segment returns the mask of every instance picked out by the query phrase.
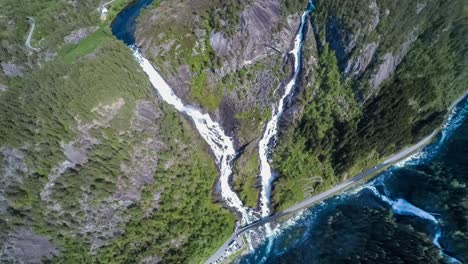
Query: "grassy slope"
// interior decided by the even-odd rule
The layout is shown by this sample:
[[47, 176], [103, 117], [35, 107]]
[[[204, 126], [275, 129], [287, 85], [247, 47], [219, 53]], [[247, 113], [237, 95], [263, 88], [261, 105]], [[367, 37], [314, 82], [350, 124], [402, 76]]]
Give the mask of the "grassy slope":
[[[25, 147], [26, 160], [31, 173], [20, 187], [9, 190], [8, 197], [14, 200], [10, 214], [1, 216], [2, 234], [23, 225], [30, 226], [37, 232], [50, 237], [61, 249], [61, 256], [53, 261], [59, 263], [133, 263], [144, 255], [155, 254], [162, 257], [165, 262], [200, 262], [221, 244], [233, 228], [233, 216], [212, 201], [211, 188], [216, 179], [217, 173], [214, 163], [205, 150], [204, 143], [188, 124], [171, 108], [163, 107], [165, 116], [161, 123], [161, 139], [169, 148], [158, 157], [163, 161], [177, 160], [168, 172], [161, 165], [155, 175], [155, 183], [145, 187], [142, 201], [131, 208], [127, 213], [133, 219], [127, 224], [125, 234], [112, 241], [108, 247], [102, 248], [94, 257], [88, 256], [88, 247], [81, 236], [72, 236], [69, 227], [50, 225], [39, 194], [52, 168], [65, 159], [60, 143], [70, 141], [77, 136], [75, 116], [88, 123], [97, 116], [89, 111], [99, 104], [109, 104], [120, 98], [124, 98], [125, 104], [108, 128], [92, 131], [100, 139], [102, 144], [91, 150], [88, 163], [76, 171], [66, 173], [60, 180], [62, 186], [56, 197], [61, 201], [65, 209], [74, 207], [82, 194], [81, 185], [94, 184], [95, 203], [115, 191], [116, 176], [120, 173], [120, 163], [128, 161], [130, 148], [145, 138], [144, 134], [120, 134], [128, 129], [136, 99], [156, 100], [146, 78], [126, 47], [111, 36], [107, 23], [102, 23], [98, 31], [76, 45], [62, 47], [55, 61], [43, 63], [42, 69], [34, 69], [23, 77], [10, 80], [9, 89], [0, 95], [0, 106], [2, 113], [0, 120], [0, 145], [14, 148]], [[57, 42], [76, 25], [71, 20], [58, 23], [40, 15], [47, 12], [52, 13], [62, 9], [62, 3], [42, 2], [42, 11], [34, 13], [37, 3], [24, 10], [20, 8], [22, 14], [35, 14], [38, 31], [34, 38], [46, 37], [46, 44]], [[152, 197], [152, 193], [163, 190], [160, 208], [152, 217], [144, 216], [144, 211]], [[80, 10], [77, 15], [92, 9], [92, 3], [86, 2], [87, 9]], [[181, 244], [176, 246], [170, 242], [175, 238], [181, 238]], [[12, 13], [17, 9], [13, 2], [9, 3]], [[91, 18], [84, 25], [93, 25], [95, 18]], [[191, 159], [179, 158], [190, 153]], [[110, 18], [115, 10], [111, 6]], [[37, 148], [29, 148], [35, 144]]]

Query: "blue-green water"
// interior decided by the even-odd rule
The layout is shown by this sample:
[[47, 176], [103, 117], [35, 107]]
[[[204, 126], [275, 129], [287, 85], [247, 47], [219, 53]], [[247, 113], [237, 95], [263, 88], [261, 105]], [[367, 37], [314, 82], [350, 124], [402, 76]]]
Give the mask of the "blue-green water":
[[118, 39], [124, 42], [126, 45], [131, 46], [135, 44], [135, 40], [136, 20], [140, 14], [141, 10], [147, 8], [151, 4], [153, 0], [136, 0], [128, 6], [118, 14], [114, 20], [111, 25], [112, 32], [116, 37]]
[[433, 144], [426, 147], [419, 155], [399, 166], [394, 166], [367, 184], [350, 191], [340, 196], [332, 198], [305, 212], [304, 216], [294, 224], [275, 237], [270, 245], [266, 244], [259, 247], [252, 253], [237, 261], [241, 263], [457, 263], [457, 260], [463, 263], [468, 263], [468, 179], [468, 99], [464, 98], [458, 105]]
[[[419, 156], [398, 167], [391, 168], [366, 185], [336, 197], [329, 199], [305, 212], [303, 217], [291, 226], [285, 229], [270, 242], [259, 247], [252, 253], [239, 259], [240, 263], [436, 263], [458, 262], [468, 263], [468, 189], [466, 185], [468, 181], [468, 99], [464, 99], [455, 110], [453, 115], [435, 142], [424, 149]], [[137, 0], [119, 14], [112, 24], [112, 31], [116, 37], [130, 46], [135, 44], [135, 21], [142, 8], [146, 8], [153, 0]]]

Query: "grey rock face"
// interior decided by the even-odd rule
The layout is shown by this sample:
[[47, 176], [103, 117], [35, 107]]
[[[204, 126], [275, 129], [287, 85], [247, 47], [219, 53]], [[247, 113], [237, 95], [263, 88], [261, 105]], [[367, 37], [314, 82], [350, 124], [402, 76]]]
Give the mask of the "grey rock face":
[[225, 38], [223, 33], [221, 32], [215, 32], [217, 33], [212, 32], [210, 36], [210, 44], [213, 49], [217, 55], [222, 57], [223, 56], [227, 55], [229, 47], [229, 40], [226, 38]]
[[[229, 135], [235, 136], [240, 127], [239, 119], [235, 118], [237, 114], [252, 111], [271, 111], [272, 103], [277, 100], [275, 91], [287, 75], [282, 76], [284, 67], [284, 63], [287, 52], [292, 48], [295, 35], [299, 27], [301, 11], [288, 17], [282, 17], [280, 0], [256, 0], [240, 2], [245, 5], [239, 15], [239, 24], [229, 35], [225, 32], [207, 32], [201, 24], [201, 17], [197, 14], [192, 16], [194, 29], [189, 33], [185, 33], [188, 39], [195, 39], [192, 56], [204, 51], [208, 43], [218, 58], [216, 66], [212, 69], [204, 69], [210, 93], [222, 92], [222, 98], [219, 107], [215, 110], [211, 109], [214, 119], [221, 123]], [[161, 32], [156, 35], [143, 23], [137, 26], [136, 35], [138, 44], [150, 59], [153, 55], [158, 64], [154, 66], [168, 83], [177, 95], [184, 101], [193, 104], [191, 93], [193, 75], [187, 62], [182, 60], [180, 65], [161, 60], [168, 54], [164, 48], [170, 46], [173, 53], [177, 56], [177, 47], [182, 43], [174, 42]], [[150, 11], [147, 16], [151, 23], [167, 22], [169, 17], [177, 18], [187, 16], [186, 8], [190, 5], [190, 1], [186, 0], [178, 4], [167, 4], [167, 8], [171, 11], [167, 14], [162, 11]], [[233, 86], [224, 87], [226, 77], [237, 80]], [[244, 73], [249, 71], [249, 76], [242, 76], [242, 83], [236, 74], [241, 68]], [[219, 21], [221, 25], [227, 21]]]
[[96, 26], [94, 27], [90, 27], [80, 28], [73, 31], [68, 35], [64, 37], [64, 42], [67, 44], [76, 44], [80, 42], [80, 41], [84, 39], [91, 34], [97, 31], [98, 29], [98, 27]]
[[140, 122], [141, 122], [142, 125], [146, 123], [153, 123], [161, 117], [161, 113], [155, 109], [153, 105], [150, 102], [146, 101], [138, 101], [135, 110], [135, 119]]
[[22, 76], [24, 71], [24, 69], [22, 66], [11, 63], [2, 62], [1, 64], [3, 71], [3, 73], [7, 76], [11, 77], [15, 77]]
[[90, 111], [97, 114], [97, 118], [92, 121], [92, 123], [84, 123], [76, 117], [77, 125], [77, 131], [79, 132], [79, 136], [75, 139], [67, 143], [61, 143], [64, 153], [64, 154], [67, 159], [56, 165], [51, 171], [48, 176], [48, 182], [40, 193], [41, 199], [45, 202], [49, 203], [49, 208], [58, 211], [61, 207], [59, 203], [51, 198], [55, 184], [59, 177], [69, 169], [73, 169], [77, 167], [77, 165], [84, 165], [87, 161], [86, 153], [95, 145], [99, 144], [99, 140], [92, 136], [90, 132], [92, 129], [105, 127], [108, 126], [110, 121], [116, 116], [118, 112], [125, 103], [124, 98], [120, 98], [113, 103], [108, 105], [99, 105]]
[[355, 58], [349, 60], [345, 70], [345, 75], [350, 76], [355, 76], [360, 74], [365, 71], [373, 58], [378, 46], [378, 44], [374, 42], [372, 42], [367, 44], [359, 51], [359, 55]]
[[[154, 183], [154, 174], [159, 164], [158, 153], [165, 148], [164, 144], [158, 140], [159, 132], [159, 120], [163, 114], [154, 102], [148, 101], [137, 101], [133, 113], [129, 128], [121, 133], [126, 134], [138, 133], [144, 137], [141, 141], [135, 142], [129, 150], [130, 154], [129, 160], [122, 161], [120, 165], [120, 174], [116, 175], [115, 188], [100, 199], [96, 200], [95, 192], [88, 183], [82, 183], [79, 187], [82, 193], [76, 207], [64, 207], [64, 202], [54, 196], [60, 177], [65, 177], [64, 172], [70, 169], [79, 171], [83, 167], [87, 166], [87, 157], [92, 151], [95, 146], [101, 144], [101, 139], [91, 132], [107, 127], [116, 116], [126, 102], [122, 98], [106, 105], [100, 105], [90, 111], [97, 115], [91, 122], [85, 123], [76, 118], [78, 137], [70, 142], [62, 144], [63, 149], [66, 159], [55, 166], [49, 175], [48, 181], [41, 193], [41, 198], [47, 205], [47, 213], [52, 225], [68, 225], [73, 233], [82, 237], [85, 242], [90, 245], [90, 253], [94, 254], [101, 247], [107, 244], [110, 240], [124, 232], [124, 226], [129, 220], [129, 216], [125, 214], [127, 208], [141, 199], [141, 193], [145, 185]], [[146, 213], [150, 216], [158, 207], [162, 192], [158, 191], [153, 195], [150, 207]], [[67, 214], [73, 216], [72, 222]]]
[[425, 2], [421, 3], [417, 3], [416, 10], [416, 14], [418, 14], [419, 15], [426, 6], [428, 4]]
[[45, 51], [43, 55], [43, 59], [46, 61], [51, 61], [56, 57], [57, 53], [58, 52], [56, 52], [51, 49], [49, 49]]
[[272, 27], [277, 23], [280, 17], [280, 3], [277, 1], [256, 1], [251, 7], [244, 10], [241, 15], [241, 32], [247, 35], [248, 37], [245, 42], [244, 60], [249, 61], [253, 60], [262, 55], [271, 52], [269, 46], [271, 39], [269, 36], [271, 36]]
[[76, 148], [69, 144], [67, 144], [64, 148], [64, 153], [67, 159], [71, 162], [75, 164], [79, 164], [80, 165], [84, 164], [87, 160], [86, 153], [87, 152], [83, 149]]
[[368, 28], [367, 31], [369, 33], [375, 30], [377, 27], [380, 21], [380, 11], [376, 2], [377, 1], [373, 1], [369, 6], [370, 11], [371, 15], [372, 18]]
[[7, 238], [2, 247], [0, 255], [0, 262], [5, 263], [23, 263], [27, 264], [44, 263], [44, 261], [50, 259], [59, 254], [59, 250], [55, 245], [51, 244], [47, 238], [36, 234], [29, 230], [24, 229], [9, 233]]
[[361, 43], [371, 34], [376, 30], [380, 22], [380, 10], [375, 0], [369, 0], [363, 7], [369, 15], [367, 19], [362, 21], [355, 21], [355, 24], [345, 26], [340, 18], [330, 15], [326, 21], [326, 34], [325, 38], [329, 45], [334, 50], [339, 63], [340, 70], [344, 73], [345, 76], [356, 76], [365, 71], [367, 67], [370, 63], [378, 47], [378, 40], [367, 43]]
[[0, 209], [0, 213], [6, 212], [10, 202], [5, 197], [5, 192], [10, 188], [18, 186], [23, 182], [24, 177], [26, 177], [28, 172], [28, 168], [24, 160], [25, 155], [22, 150], [5, 148], [0, 148]]
[[14, 181], [21, 182], [20, 178], [16, 178], [16, 175], [24, 174], [28, 172], [28, 169], [24, 161], [24, 153], [20, 150], [16, 149], [12, 149], [2, 148], [0, 151], [4, 158], [4, 164], [1, 176], [3, 180], [8, 178]]
[[0, 84], [0, 92], [3, 92], [7, 90], [8, 88], [6, 85]]
[[289, 47], [291, 39], [289, 35], [285, 43], [281, 42], [282, 39], [274, 36], [273, 27], [280, 20], [280, 5], [279, 1], [273, 0], [260, 0], [254, 2], [243, 10], [240, 15], [240, 27], [232, 37], [228, 38], [221, 32], [212, 32], [210, 35], [210, 44], [218, 57], [225, 58], [222, 68], [217, 71], [222, 75], [224, 75], [247, 64], [250, 64], [275, 52], [272, 47], [278, 46], [282, 49]]
[[[127, 208], [141, 199], [141, 193], [145, 185], [150, 184], [154, 182], [154, 174], [159, 164], [158, 153], [165, 148], [164, 144], [158, 140], [159, 125], [158, 120], [162, 116], [162, 112], [158, 109], [150, 101], [138, 101], [134, 111], [134, 116], [131, 122], [131, 130], [141, 132], [146, 132], [150, 134], [143, 142], [134, 145], [130, 155], [130, 161], [122, 163], [120, 167], [121, 173], [118, 177], [116, 185], [117, 188], [115, 192], [98, 204], [91, 203], [92, 195], [92, 191], [85, 189], [80, 205], [81, 211], [85, 214], [80, 216], [81, 220], [79, 231], [81, 235], [85, 236], [91, 245], [91, 253], [93, 253], [99, 248], [107, 244], [109, 240], [124, 232], [123, 228], [125, 223], [130, 220], [124, 213]], [[161, 192], [156, 192], [153, 197], [153, 205], [147, 213], [148, 215], [158, 208], [158, 203], [161, 196]]]
[[402, 44], [399, 50], [393, 53], [386, 53], [383, 57], [383, 61], [378, 67], [377, 71], [369, 81], [371, 85], [374, 89], [378, 87], [387, 79], [393, 74], [397, 67], [401, 62], [406, 55], [409, 50], [411, 45], [417, 38], [417, 32], [415, 29], [408, 37], [406, 41]]

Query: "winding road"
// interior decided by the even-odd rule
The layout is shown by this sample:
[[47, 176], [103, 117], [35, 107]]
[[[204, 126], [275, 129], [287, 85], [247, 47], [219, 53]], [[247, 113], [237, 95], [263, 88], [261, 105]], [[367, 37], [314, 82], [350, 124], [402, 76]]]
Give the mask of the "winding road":
[[37, 48], [32, 47], [30, 44], [31, 38], [35, 28], [35, 21], [33, 17], [27, 17], [27, 19], [31, 26], [30, 27], [26, 40], [25, 44], [26, 48], [32, 51], [39, 51], [39, 49]]
[[[262, 226], [267, 223], [274, 221], [279, 218], [291, 214], [309, 207], [312, 205], [322, 201], [327, 198], [345, 190], [362, 180], [366, 178], [374, 175], [386, 168], [404, 159], [413, 154], [429, 143], [440, 130], [440, 126], [426, 137], [417, 143], [409, 147], [404, 149], [397, 153], [390, 156], [386, 160], [372, 168], [366, 170], [352, 178], [326, 191], [304, 200], [297, 204], [292, 206], [285, 210], [264, 218], [258, 221], [237, 229], [231, 237], [206, 261], [205, 264], [214, 263], [221, 263], [216, 261], [220, 259], [224, 259], [226, 255], [226, 250], [230, 250], [229, 246], [235, 241], [240, 245], [242, 245], [242, 235], [249, 230]], [[448, 109], [448, 111], [444, 120], [444, 124], [451, 111], [462, 99], [468, 96], [468, 92], [466, 92], [456, 100]]]

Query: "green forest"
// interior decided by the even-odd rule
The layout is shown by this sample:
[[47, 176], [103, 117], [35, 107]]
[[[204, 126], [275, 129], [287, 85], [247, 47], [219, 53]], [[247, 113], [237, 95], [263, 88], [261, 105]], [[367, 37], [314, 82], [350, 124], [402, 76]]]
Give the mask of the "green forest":
[[[1, 79], [9, 88], [0, 93], [0, 172], [10, 169], [4, 151], [11, 149], [21, 151], [27, 172], [15, 171], [15, 178], [2, 178], [1, 194], [8, 202], [8, 212], [0, 214], [0, 237], [4, 239], [15, 230], [26, 227], [47, 238], [60, 249], [60, 254], [49, 263], [133, 263], [146, 257], [157, 256], [165, 262], [180, 263], [199, 263], [209, 256], [233, 230], [234, 216], [213, 200], [212, 189], [218, 174], [215, 165], [199, 135], [190, 127], [189, 123], [171, 108], [161, 103], [127, 47], [113, 37], [109, 27], [110, 20], [128, 1], [117, 1], [112, 4], [107, 21], [99, 22], [98, 1], [80, 1], [76, 10], [63, 2], [34, 1], [26, 8], [8, 0], [5, 5], [9, 17], [13, 18], [18, 30], [13, 30], [2, 22], [1, 34], [8, 42], [2, 42], [3, 48], [0, 59], [17, 63], [31, 61], [23, 76]], [[149, 140], [156, 140], [164, 147], [156, 150], [147, 150], [145, 156], [157, 160], [153, 181], [141, 188], [141, 200], [122, 211], [122, 217], [128, 219], [120, 224], [122, 231], [89, 255], [93, 235], [80, 232], [86, 218], [82, 203], [84, 195], [89, 195], [89, 206], [108, 206], [109, 199], [119, 191], [123, 165], [131, 164], [136, 149], [144, 148]], [[43, 200], [40, 193], [48, 181], [48, 177], [66, 158], [63, 147], [73, 141], [76, 147], [87, 140], [96, 141], [86, 148], [86, 162], [65, 171], [56, 181], [50, 199], [60, 202], [60, 212], [51, 211], [50, 205]], [[22, 45], [29, 26], [24, 17], [34, 14], [37, 25], [31, 44], [42, 51], [51, 48], [58, 53], [52, 61], [43, 61], [38, 54], [26, 54], [23, 49], [12, 49], [11, 43]], [[149, 101], [162, 116], [152, 128], [135, 129], [135, 107], [143, 101]], [[97, 25], [99, 29], [77, 44], [61, 44], [64, 36], [77, 27]], [[65, 17], [49, 16], [60, 11]], [[110, 107], [123, 101], [115, 111]], [[156, 194], [159, 198], [156, 206], [153, 201]]]
[[[305, 108], [296, 125], [283, 132], [274, 154], [275, 167], [279, 170], [281, 176], [275, 185], [274, 196], [275, 206], [280, 210], [300, 201], [308, 196], [326, 189], [373, 166], [387, 156], [425, 137], [440, 125], [451, 103], [465, 92], [468, 77], [465, 69], [468, 43], [467, 28], [461, 25], [466, 24], [468, 20], [467, 8], [463, 1], [452, 1], [446, 4], [435, 1], [434, 6], [428, 7], [427, 20], [417, 39], [393, 75], [376, 91], [371, 94], [367, 85], [369, 74], [365, 73], [360, 78], [345, 78], [340, 70], [340, 63], [335, 52], [328, 46], [326, 20], [335, 16], [346, 26], [356, 29], [357, 17], [346, 17], [346, 7], [335, 1], [319, 2], [311, 23], [317, 23], [317, 40], [323, 45], [319, 51], [319, 61], [315, 70], [316, 82], [312, 87], [306, 86], [299, 98], [299, 104]], [[384, 32], [391, 29], [394, 36], [405, 34], [405, 26], [398, 32], [396, 21], [389, 19], [381, 21], [377, 29]], [[382, 49], [385, 51], [397, 49], [390, 44], [397, 43], [393, 37], [386, 35]], [[383, 7], [387, 6], [398, 17], [407, 10], [382, 1]]]
[[[58, 248], [59, 254], [44, 263], [152, 263], [199, 263], [204, 261], [232, 234], [237, 215], [222, 206], [214, 189], [219, 173], [207, 146], [187, 119], [159, 98], [128, 48], [111, 34], [110, 22], [131, 0], [117, 0], [110, 5], [107, 20], [100, 21], [99, 5], [103, 2], [95, 0], [73, 1], [34, 0], [28, 1], [0, 0], [0, 62], [18, 66], [22, 73], [14, 77], [0, 71], [0, 206], [0, 239], [6, 242], [14, 231], [26, 229], [47, 239]], [[273, 197], [275, 210], [281, 210], [335, 185], [376, 164], [387, 156], [425, 137], [440, 125], [451, 103], [465, 91], [467, 82], [468, 6], [461, 0], [450, 1], [430, 0], [422, 10], [414, 1], [401, 2], [378, 0], [380, 21], [373, 30], [365, 31], [376, 19], [367, 8], [371, 1], [330, 1], [317, 1], [310, 23], [303, 59], [311, 69], [306, 69], [292, 103], [299, 109], [288, 127], [283, 127], [273, 157], [273, 166], [280, 176], [275, 183]], [[257, 86], [256, 75], [267, 68], [274, 73], [270, 84], [278, 88], [290, 73], [289, 62], [278, 50], [268, 63], [261, 61], [228, 72], [214, 81], [208, 77], [216, 74], [222, 63], [210, 46], [210, 32], [222, 31], [230, 38], [243, 26], [240, 13], [251, 1], [200, 1], [180, 12], [180, 17], [166, 17], [164, 23], [152, 26], [145, 34], [163, 41], [174, 39], [179, 45], [160, 56], [147, 56], [162, 72], [186, 65], [189, 72], [187, 99], [218, 116], [224, 93], [236, 91], [242, 101], [253, 84]], [[247, 206], [256, 207], [258, 200], [258, 159], [256, 143], [264, 124], [271, 116], [271, 104], [265, 103], [266, 107], [255, 105], [232, 114], [238, 125], [235, 132], [243, 153], [236, 161], [232, 186]], [[371, 88], [370, 81], [388, 54], [397, 54], [412, 33], [417, 35], [391, 76], [376, 88]], [[345, 75], [346, 62], [358, 57], [365, 43], [380, 43], [366, 70], [353, 76]], [[288, 19], [304, 11], [307, 0], [281, 1], [281, 24], [289, 31]], [[38, 51], [27, 50], [24, 43], [29, 27], [27, 16], [34, 16], [37, 25], [31, 43]], [[77, 43], [67, 43], [64, 39], [70, 32], [83, 28], [96, 28]], [[355, 47], [345, 52], [338, 40], [349, 40], [350, 34], [354, 36]], [[175, 0], [165, 12], [178, 6]], [[143, 12], [143, 18], [151, 18], [148, 10]], [[204, 33], [192, 32], [195, 25]], [[161, 1], [155, 1], [152, 8], [156, 8]]]

